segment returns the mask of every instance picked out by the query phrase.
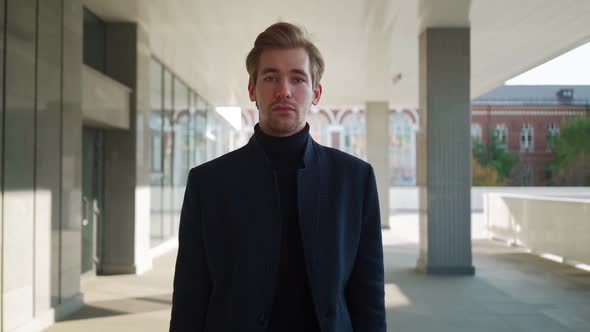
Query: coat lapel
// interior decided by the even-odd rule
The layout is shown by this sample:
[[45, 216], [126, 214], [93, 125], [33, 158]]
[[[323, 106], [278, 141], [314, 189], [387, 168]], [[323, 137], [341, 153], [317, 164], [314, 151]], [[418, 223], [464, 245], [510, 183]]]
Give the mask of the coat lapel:
[[316, 144], [310, 136], [307, 141], [304, 156], [304, 168], [300, 169], [298, 173], [298, 201], [299, 223], [302, 236], [306, 265], [310, 280], [317, 264], [313, 259], [319, 256], [314, 252], [317, 248], [316, 243], [319, 213], [319, 208], [321, 193], [323, 189], [319, 156]]
[[244, 177], [251, 185], [251, 194], [254, 198], [254, 202], [256, 209], [255, 227], [250, 226], [243, 230], [245, 233], [252, 232], [248, 237], [249, 241], [244, 249], [252, 253], [251, 257], [256, 261], [255, 267], [261, 270], [274, 269], [279, 259], [281, 240], [281, 236], [280, 211], [278, 203], [278, 194], [274, 176], [271, 164], [259, 143], [258, 143], [253, 135], [248, 144], [248, 155], [253, 162], [244, 168]]

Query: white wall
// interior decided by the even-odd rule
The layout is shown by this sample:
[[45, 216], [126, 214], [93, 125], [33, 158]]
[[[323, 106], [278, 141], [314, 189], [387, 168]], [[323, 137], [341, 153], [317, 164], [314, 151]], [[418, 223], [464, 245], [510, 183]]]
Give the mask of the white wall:
[[533, 253], [555, 255], [563, 258], [563, 262], [590, 264], [590, 199], [577, 199], [508, 194], [489, 193], [484, 196], [486, 224], [491, 237], [498, 239], [530, 249]]
[[[483, 211], [483, 195], [487, 193], [507, 193], [551, 196], [558, 197], [581, 198], [590, 198], [590, 188], [584, 187], [472, 187], [471, 194], [471, 209], [474, 213]], [[406, 212], [418, 212], [418, 187], [390, 187], [390, 212], [394, 214]]]

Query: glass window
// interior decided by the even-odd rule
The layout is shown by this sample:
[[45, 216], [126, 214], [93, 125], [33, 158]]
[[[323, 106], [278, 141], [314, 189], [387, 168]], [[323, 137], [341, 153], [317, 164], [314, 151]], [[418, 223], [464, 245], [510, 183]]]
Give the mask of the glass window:
[[359, 110], [345, 115], [342, 121], [343, 131], [343, 139], [344, 143], [342, 147], [343, 151], [362, 159], [366, 160], [365, 152], [366, 152], [365, 118]]
[[[150, 115], [149, 120], [150, 138], [151, 209], [150, 219], [151, 247], [155, 247], [165, 241], [175, 237], [178, 231], [178, 226], [186, 182], [190, 168], [229, 151], [230, 139], [235, 133], [230, 124], [220, 116], [210, 120], [212, 106], [199, 96], [155, 59], [152, 58], [150, 72]], [[211, 142], [213, 154], [208, 156], [207, 141]]]
[[207, 159], [207, 141], [206, 137], [207, 131], [207, 113], [206, 104], [202, 98], [195, 93], [193, 96], [193, 102], [195, 110], [193, 114], [193, 118], [195, 130], [192, 134], [194, 139], [193, 160], [193, 165], [198, 165], [204, 163]]
[[150, 246], [153, 247], [159, 244], [164, 238], [164, 232], [162, 231], [163, 219], [163, 157], [163, 89], [163, 68], [161, 64], [152, 60], [150, 66], [150, 113], [149, 117], [150, 135], [150, 214]]
[[103, 73], [106, 71], [106, 23], [93, 13], [86, 9], [84, 9], [83, 28], [83, 60], [85, 64]]
[[529, 124], [524, 124], [521, 126], [520, 135], [520, 150], [523, 152], [532, 152], [534, 149], [534, 142], [533, 140], [534, 136], [534, 132], [533, 127]]
[[391, 144], [390, 149], [390, 154], [391, 184], [396, 186], [415, 185], [416, 164], [415, 163], [415, 138], [412, 119], [406, 113], [397, 111], [390, 114], [389, 120], [390, 140]]
[[159, 173], [162, 172], [162, 96], [162, 67], [157, 61], [151, 61], [151, 67], [150, 77], [151, 83], [150, 87], [151, 91], [150, 96], [150, 107], [151, 109], [149, 119], [151, 141], [150, 166], [152, 175], [159, 175], [157, 176], [152, 176], [152, 183], [160, 183]]
[[316, 142], [322, 145], [331, 146], [331, 139], [329, 129], [330, 125], [330, 121], [325, 111], [312, 109], [308, 116], [308, 122], [310, 126], [310, 134]]
[[547, 145], [547, 150], [551, 152], [551, 147], [552, 141], [555, 137], [559, 136], [559, 129], [558, 125], [554, 123], [550, 123], [547, 127], [546, 137]]
[[471, 126], [471, 134], [472, 140], [476, 140], [477, 139], [481, 140], [482, 136], [482, 132], [481, 125], [477, 123], [472, 123]]
[[504, 123], [500, 123], [502, 124], [497, 124], [495, 128], [496, 141], [498, 148], [502, 149], [507, 150], [508, 144], [507, 145], [508, 139], [508, 129]]
[[173, 153], [174, 159], [174, 167], [173, 171], [174, 177], [174, 185], [177, 187], [182, 186], [183, 190], [186, 183], [186, 179], [188, 174], [190, 164], [189, 160], [191, 144], [189, 139], [190, 133], [190, 117], [188, 88], [185, 84], [177, 79], [174, 79], [174, 112], [173, 135], [174, 149]]

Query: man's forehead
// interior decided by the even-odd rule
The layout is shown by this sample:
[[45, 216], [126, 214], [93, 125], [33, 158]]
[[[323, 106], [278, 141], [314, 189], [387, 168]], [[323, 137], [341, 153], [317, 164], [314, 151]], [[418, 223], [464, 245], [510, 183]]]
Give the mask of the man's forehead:
[[260, 55], [258, 72], [279, 71], [304, 71], [305, 73], [309, 73], [310, 66], [309, 65], [309, 56], [307, 52], [304, 48], [285, 48], [287, 49], [278, 48], [276, 49], [265, 49]]

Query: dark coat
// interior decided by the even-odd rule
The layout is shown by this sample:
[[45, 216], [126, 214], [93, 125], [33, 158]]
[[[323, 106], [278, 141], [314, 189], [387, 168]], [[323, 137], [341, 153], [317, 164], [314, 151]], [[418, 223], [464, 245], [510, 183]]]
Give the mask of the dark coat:
[[[180, 220], [179, 245], [174, 282], [173, 302], [170, 331], [201, 331], [214, 332], [237, 331], [266, 331], [271, 310], [279, 257], [281, 236], [280, 213], [277, 198], [278, 191], [271, 165], [254, 136], [246, 146], [192, 169], [189, 174]], [[383, 255], [379, 207], [374, 172], [368, 163], [337, 150], [319, 145], [309, 137], [304, 154], [304, 167], [297, 172], [299, 217], [306, 266], [316, 315], [322, 332], [369, 332], [386, 331], [384, 292]]]

